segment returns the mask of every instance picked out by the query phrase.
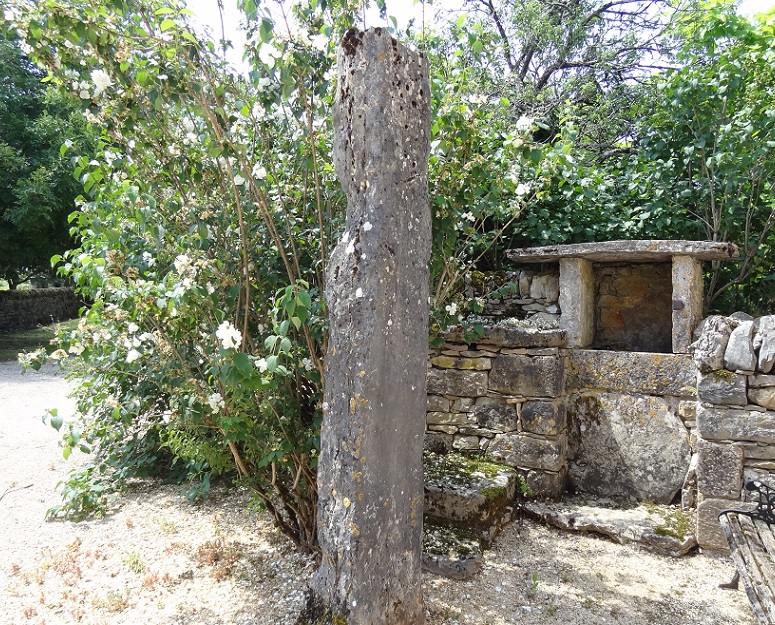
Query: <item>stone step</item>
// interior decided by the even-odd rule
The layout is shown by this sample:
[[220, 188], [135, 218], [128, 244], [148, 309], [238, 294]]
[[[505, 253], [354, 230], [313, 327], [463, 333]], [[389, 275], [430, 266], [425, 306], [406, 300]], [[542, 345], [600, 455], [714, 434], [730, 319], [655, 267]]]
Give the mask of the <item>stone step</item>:
[[518, 474], [513, 469], [456, 453], [443, 455], [426, 452], [424, 460], [425, 493], [424, 510], [425, 524], [423, 565], [425, 570], [456, 579], [467, 579], [481, 568], [482, 551], [490, 545], [502, 526], [512, 518], [514, 511], [514, 500]]

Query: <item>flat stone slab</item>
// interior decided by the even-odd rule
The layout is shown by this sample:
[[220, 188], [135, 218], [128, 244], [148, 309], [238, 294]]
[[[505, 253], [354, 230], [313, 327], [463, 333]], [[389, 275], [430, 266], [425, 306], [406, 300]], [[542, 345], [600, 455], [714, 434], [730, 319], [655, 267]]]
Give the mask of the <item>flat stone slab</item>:
[[688, 528], [694, 528], [694, 514], [675, 507], [645, 504], [629, 509], [615, 508], [612, 501], [584, 499], [578, 498], [556, 503], [545, 503], [534, 501], [529, 501], [522, 504], [522, 509], [531, 515], [562, 529], [583, 532], [593, 532], [607, 536], [618, 544], [639, 543], [650, 551], [674, 557], [682, 557], [698, 545], [694, 535], [688, 532]]
[[738, 247], [731, 243], [677, 240], [642, 240], [638, 241], [615, 241], [523, 248], [507, 250], [506, 254], [509, 259], [515, 262], [528, 263], [553, 261], [563, 258], [580, 258], [594, 262], [670, 262], [675, 255], [689, 256], [701, 260], [721, 260], [737, 258], [739, 254]]
[[[522, 348], [560, 347], [565, 345], [567, 332], [562, 329], [548, 329], [524, 327], [487, 326], [484, 330], [484, 334], [475, 340], [475, 343], [502, 346], [513, 348], [524, 347]], [[461, 329], [452, 329], [440, 335], [448, 342], [466, 343], [466, 333]]]
[[425, 522], [424, 527], [422, 565], [424, 571], [450, 578], [460, 580], [468, 579], [480, 571], [482, 567], [483, 557], [483, 549], [481, 541], [475, 534], [458, 528], [452, 528]]

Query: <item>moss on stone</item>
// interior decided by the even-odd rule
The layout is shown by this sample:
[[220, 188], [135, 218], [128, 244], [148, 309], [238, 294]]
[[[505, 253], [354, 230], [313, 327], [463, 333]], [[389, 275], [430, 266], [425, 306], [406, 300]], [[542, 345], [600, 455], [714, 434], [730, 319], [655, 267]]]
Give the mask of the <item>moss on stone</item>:
[[659, 517], [661, 522], [654, 527], [654, 533], [660, 536], [669, 536], [682, 541], [693, 532], [693, 524], [690, 516], [678, 508], [665, 508], [651, 502], [644, 502], [644, 506], [650, 515]]
[[712, 376], [716, 382], [722, 381], [731, 384], [734, 380], [736, 374], [732, 371], [724, 369], [712, 371]]

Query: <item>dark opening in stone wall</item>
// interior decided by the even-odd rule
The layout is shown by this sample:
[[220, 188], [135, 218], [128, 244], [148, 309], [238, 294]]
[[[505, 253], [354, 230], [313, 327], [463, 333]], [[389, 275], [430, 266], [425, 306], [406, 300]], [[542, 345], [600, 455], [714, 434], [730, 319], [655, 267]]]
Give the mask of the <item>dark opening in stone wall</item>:
[[592, 349], [663, 353], [672, 353], [672, 268], [669, 262], [656, 263], [594, 263], [593, 268], [595, 276], [595, 336]]

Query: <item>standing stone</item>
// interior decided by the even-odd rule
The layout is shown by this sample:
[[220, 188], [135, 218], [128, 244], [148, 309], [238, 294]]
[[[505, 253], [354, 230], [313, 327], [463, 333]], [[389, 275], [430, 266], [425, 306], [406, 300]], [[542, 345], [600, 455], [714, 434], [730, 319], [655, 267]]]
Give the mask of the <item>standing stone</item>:
[[672, 353], [688, 353], [692, 342], [692, 333], [702, 319], [703, 305], [703, 275], [701, 262], [695, 258], [685, 255], [677, 255], [673, 257], [672, 270], [673, 300], [672, 321]]
[[421, 584], [421, 563], [423, 482], [422, 453], [425, 424], [429, 278], [431, 227], [427, 187], [430, 123], [430, 94], [427, 59], [393, 40], [383, 28], [347, 32], [338, 50], [339, 80], [334, 108], [334, 164], [348, 200], [346, 230], [333, 253], [328, 267], [326, 291], [330, 322], [321, 449], [318, 471], [320, 566], [312, 582], [309, 602], [299, 622], [358, 625], [415, 625], [424, 623]]
[[771, 372], [775, 363], [775, 316], [769, 315], [760, 318], [757, 331], [761, 344], [759, 349], [758, 362], [758, 371], [765, 373]]
[[567, 346], [571, 348], [584, 348], [589, 346], [594, 342], [595, 280], [593, 267], [591, 262], [578, 258], [560, 258], [559, 294], [559, 306], [562, 312], [559, 323], [561, 328], [567, 330]]
[[734, 371], [741, 371], [753, 373], [756, 369], [757, 360], [753, 344], [754, 321], [743, 321], [731, 332], [726, 350], [724, 354], [724, 367], [729, 370]]

